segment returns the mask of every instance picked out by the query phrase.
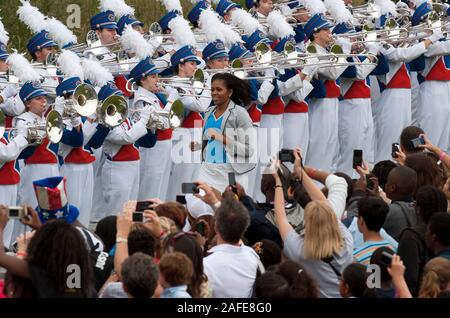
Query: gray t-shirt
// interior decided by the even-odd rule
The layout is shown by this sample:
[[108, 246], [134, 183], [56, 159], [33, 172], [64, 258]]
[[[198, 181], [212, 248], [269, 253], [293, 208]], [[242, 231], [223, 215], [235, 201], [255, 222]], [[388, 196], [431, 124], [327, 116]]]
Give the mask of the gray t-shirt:
[[[292, 260], [300, 263], [309, 274], [315, 279], [319, 286], [320, 293], [320, 297], [325, 298], [340, 298], [341, 296], [339, 290], [339, 280], [337, 275], [330, 265], [330, 264], [320, 260], [309, 260], [304, 257], [303, 248], [304, 238], [298, 234], [292, 229], [287, 235], [284, 244], [284, 253]], [[339, 254], [334, 256], [334, 258], [331, 263], [340, 274], [353, 260], [353, 239], [351, 234], [347, 228], [339, 221], [339, 227], [344, 238], [344, 244], [343, 248]]]

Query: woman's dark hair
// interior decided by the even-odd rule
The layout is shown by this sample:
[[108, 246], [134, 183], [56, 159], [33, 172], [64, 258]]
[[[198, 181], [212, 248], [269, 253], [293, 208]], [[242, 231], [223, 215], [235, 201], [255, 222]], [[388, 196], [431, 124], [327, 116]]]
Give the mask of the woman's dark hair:
[[447, 212], [448, 202], [446, 196], [444, 192], [438, 188], [428, 185], [420, 187], [417, 191], [416, 196], [416, 210], [421, 219], [427, 224], [430, 220], [433, 214], [439, 212]]
[[402, 131], [400, 137], [400, 143], [403, 148], [405, 151], [410, 153], [417, 152], [422, 152], [424, 148], [418, 148], [414, 147], [414, 145], [411, 141], [416, 138], [418, 138], [421, 134], [425, 134], [424, 133], [423, 129], [420, 128], [415, 126], [406, 126]]
[[116, 240], [117, 229], [116, 225], [117, 221], [117, 217], [115, 216], [107, 216], [99, 221], [96, 227], [95, 233], [102, 241], [104, 245], [104, 250], [105, 252], [109, 252], [115, 244]]
[[273, 241], [267, 239], [263, 239], [255, 243], [252, 247], [256, 252], [260, 258], [261, 261], [265, 268], [267, 268], [270, 266], [275, 265], [280, 263], [282, 258], [282, 251], [279, 245]]
[[134, 229], [129, 233], [128, 238], [128, 255], [132, 255], [137, 252], [141, 252], [145, 254], [153, 257], [155, 250], [155, 241], [151, 233], [146, 227], [141, 224], [136, 224]]
[[421, 187], [425, 185], [431, 185], [439, 188], [443, 186], [442, 174], [436, 162], [430, 157], [423, 153], [418, 153], [407, 156], [404, 165], [416, 171], [417, 175], [417, 181], [416, 190]]
[[387, 258], [383, 256], [383, 252], [386, 252], [387, 254], [394, 255], [395, 253], [393, 250], [388, 247], [384, 246], [382, 246], [375, 250], [372, 255], [370, 259], [370, 264], [374, 264], [379, 266], [380, 270], [380, 275], [381, 281], [382, 283], [386, 283], [391, 281], [391, 277], [387, 269], [389, 265], [389, 264], [386, 263]]
[[356, 263], [352, 263], [345, 268], [342, 274], [342, 278], [344, 283], [348, 286], [351, 296], [358, 298], [362, 298], [363, 297], [367, 287], [367, 279], [368, 275], [366, 266], [362, 264]]
[[290, 296], [292, 298], [319, 298], [319, 290], [318, 286], [316, 282], [303, 268], [299, 263], [289, 260], [287, 260], [278, 265], [276, 272], [285, 278], [289, 282]]
[[173, 220], [180, 231], [183, 227], [184, 227], [188, 213], [188, 212], [185, 206], [177, 202], [171, 201], [160, 204], [155, 208], [155, 211], [159, 217], [163, 216]]
[[374, 168], [372, 170], [372, 174], [378, 179], [379, 185], [383, 190], [384, 191], [388, 176], [391, 170], [397, 167], [397, 165], [393, 162], [389, 160], [385, 160], [379, 162], [375, 164]]
[[[34, 273], [38, 275], [40, 280], [44, 274], [47, 277], [51, 286], [41, 286], [34, 285], [41, 297], [43, 292], [48, 292], [53, 286], [52, 294], [48, 297], [91, 297], [94, 289], [94, 275], [93, 268], [85, 241], [78, 229], [77, 229], [63, 220], [56, 220], [47, 223], [37, 230], [30, 242], [28, 248], [28, 254], [27, 259], [29, 263], [32, 278]], [[79, 267], [80, 288], [75, 288], [68, 290], [67, 281], [68, 276], [71, 272], [67, 270], [75, 264]]]
[[254, 292], [255, 298], [288, 298], [290, 293], [289, 292], [289, 285], [286, 279], [282, 276], [272, 271], [269, 271], [256, 278], [255, 283]]
[[191, 282], [188, 287], [188, 291], [194, 298], [198, 298], [201, 293], [201, 284], [208, 280], [204, 273], [203, 260], [203, 252], [201, 247], [193, 236], [188, 233], [182, 232], [169, 234], [164, 240], [163, 243], [163, 254], [170, 252], [181, 252], [188, 256], [192, 262], [194, 271]]
[[222, 80], [227, 88], [233, 90], [233, 93], [231, 97], [231, 100], [238, 105], [245, 106], [249, 105], [251, 103], [250, 90], [249, 86], [246, 81], [242, 80], [235, 76], [229, 73], [216, 73], [212, 78], [211, 83], [218, 80]]

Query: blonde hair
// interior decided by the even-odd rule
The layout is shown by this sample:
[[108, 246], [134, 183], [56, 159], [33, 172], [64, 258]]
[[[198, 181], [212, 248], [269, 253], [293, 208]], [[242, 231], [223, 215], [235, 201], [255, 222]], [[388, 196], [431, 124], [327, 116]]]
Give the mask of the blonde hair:
[[303, 250], [304, 257], [308, 259], [320, 260], [331, 256], [340, 252], [344, 245], [344, 240], [338, 225], [338, 220], [332, 209], [327, 201], [312, 201], [305, 207], [304, 220], [305, 230]]
[[445, 290], [447, 286], [450, 281], [450, 261], [442, 257], [438, 257], [429, 261], [426, 265], [424, 269], [424, 273], [422, 277], [422, 281], [419, 293], [419, 298], [436, 298], [441, 291]]
[[170, 234], [170, 233], [174, 233], [178, 232], [178, 229], [174, 221], [168, 217], [160, 216], [159, 218], [160, 224], [162, 228], [163, 231]]

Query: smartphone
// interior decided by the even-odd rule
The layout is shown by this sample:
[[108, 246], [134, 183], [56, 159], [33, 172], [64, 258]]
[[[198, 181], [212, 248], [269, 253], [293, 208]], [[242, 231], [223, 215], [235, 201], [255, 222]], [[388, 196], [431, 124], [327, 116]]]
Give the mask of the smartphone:
[[399, 156], [395, 153], [398, 152], [400, 151], [400, 148], [399, 143], [393, 143], [392, 146], [392, 152], [391, 154], [392, 158], [396, 158]]
[[200, 191], [195, 183], [182, 183], [182, 193], [186, 194], [187, 193], [199, 193]]
[[142, 223], [143, 221], [143, 213], [138, 211], [137, 212], [133, 212], [132, 217], [132, 221], [134, 222], [138, 222]]
[[353, 153], [353, 169], [357, 169], [358, 166], [362, 167], [363, 159], [363, 151], [359, 149], [355, 149]]
[[371, 190], [374, 190], [374, 187], [375, 185], [373, 181], [370, 176], [366, 176], [366, 187]]
[[228, 178], [229, 184], [232, 188], [232, 191], [236, 194], [237, 194], [236, 181], [236, 177], [234, 172], [230, 172], [229, 174], [228, 172]]
[[186, 205], [186, 199], [185, 195], [176, 195], [176, 202], [177, 202], [184, 205], [185, 203]]
[[282, 162], [289, 162], [294, 163], [295, 161], [294, 151], [291, 149], [281, 149], [279, 152], [279, 160]]
[[418, 146], [423, 145], [425, 145], [425, 141], [423, 136], [418, 136], [420, 137], [411, 140], [411, 142], [414, 148], [418, 148]]
[[138, 201], [136, 205], [136, 211], [138, 211], [142, 212], [142, 211], [151, 209], [150, 206], [154, 203], [151, 201]]
[[392, 262], [393, 255], [385, 251], [384, 250], [381, 254], [381, 261], [386, 267], [390, 267]]
[[9, 206], [8, 209], [8, 215], [10, 219], [22, 219], [24, 216], [25, 218], [25, 210], [23, 207], [19, 206]]

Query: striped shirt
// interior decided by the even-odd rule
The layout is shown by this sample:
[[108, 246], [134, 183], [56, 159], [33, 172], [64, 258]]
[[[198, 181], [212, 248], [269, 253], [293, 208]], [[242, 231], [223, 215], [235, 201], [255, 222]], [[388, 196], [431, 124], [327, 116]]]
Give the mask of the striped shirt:
[[396, 252], [396, 248], [391, 245], [388, 241], [382, 240], [384, 241], [367, 241], [362, 245], [358, 248], [353, 251], [353, 256], [356, 261], [364, 265], [369, 265], [370, 263], [370, 259], [372, 255], [375, 251], [376, 250], [381, 247], [387, 247], [391, 249], [395, 252]]

